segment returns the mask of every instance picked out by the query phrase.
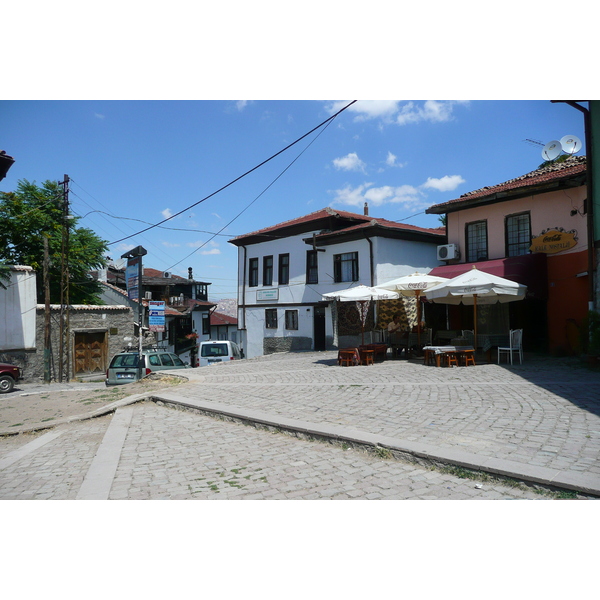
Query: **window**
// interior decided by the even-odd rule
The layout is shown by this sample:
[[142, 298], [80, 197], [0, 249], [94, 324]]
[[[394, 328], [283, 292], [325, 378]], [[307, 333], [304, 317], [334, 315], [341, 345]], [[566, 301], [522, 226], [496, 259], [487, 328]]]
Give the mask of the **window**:
[[207, 313], [203, 313], [202, 316], [202, 334], [205, 335], [209, 335], [210, 333], [210, 315]]
[[336, 255], [334, 255], [334, 280], [336, 283], [341, 282], [353, 282], [358, 281], [358, 252], [353, 252]]
[[298, 310], [285, 310], [285, 329], [290, 330], [298, 330]]
[[307, 251], [307, 253], [306, 284], [318, 284], [318, 254], [316, 250]]
[[481, 260], [487, 260], [488, 256], [487, 245], [487, 221], [480, 221], [478, 222], [470, 223], [466, 225], [466, 239], [467, 253], [466, 262], [475, 262]]
[[161, 354], [160, 356], [162, 363], [163, 366], [174, 366], [172, 358], [170, 354]]
[[271, 286], [273, 282], [273, 256], [264, 256], [263, 259], [263, 286]]
[[265, 309], [265, 318], [266, 328], [277, 329], [277, 309]]
[[523, 214], [511, 215], [506, 218], [506, 256], [518, 256], [530, 253], [531, 238], [530, 217], [529, 213], [521, 213]]
[[249, 287], [253, 287], [258, 286], [258, 258], [250, 258], [249, 261], [249, 284], [248, 282]]
[[289, 254], [279, 254], [278, 281], [278, 285], [289, 285]]

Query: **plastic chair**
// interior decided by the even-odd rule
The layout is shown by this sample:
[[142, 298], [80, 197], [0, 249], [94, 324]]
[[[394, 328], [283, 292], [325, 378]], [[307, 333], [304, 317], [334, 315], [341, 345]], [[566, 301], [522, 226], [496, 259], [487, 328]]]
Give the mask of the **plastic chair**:
[[513, 353], [517, 352], [519, 356], [520, 364], [522, 364], [522, 337], [523, 329], [518, 329], [516, 330], [510, 330], [509, 339], [509, 347], [498, 347], [498, 364], [500, 364], [500, 359], [503, 354], [508, 354], [510, 357], [510, 362], [512, 366], [513, 362]]

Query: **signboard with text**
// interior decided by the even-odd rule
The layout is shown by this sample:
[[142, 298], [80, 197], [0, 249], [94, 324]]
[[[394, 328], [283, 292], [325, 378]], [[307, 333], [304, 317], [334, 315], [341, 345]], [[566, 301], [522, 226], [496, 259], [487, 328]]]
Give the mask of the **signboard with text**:
[[149, 330], [155, 332], [165, 332], [165, 301], [148, 301], [149, 319]]
[[139, 299], [139, 264], [142, 257], [128, 258], [125, 274], [127, 290], [129, 299]]
[[578, 244], [577, 232], [575, 229], [568, 232], [561, 228], [553, 228], [544, 231], [537, 237], [532, 238], [532, 243], [529, 250], [533, 253], [539, 253], [552, 254], [571, 249]]

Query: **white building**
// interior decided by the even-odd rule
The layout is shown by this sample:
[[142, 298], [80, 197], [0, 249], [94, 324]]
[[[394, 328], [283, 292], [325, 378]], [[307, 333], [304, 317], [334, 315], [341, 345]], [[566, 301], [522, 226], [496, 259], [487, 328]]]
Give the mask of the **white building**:
[[37, 301], [36, 274], [31, 266], [8, 266], [9, 277], [0, 288], [0, 351], [11, 351], [36, 350], [36, 309]]
[[324, 302], [321, 294], [362, 284], [372, 286], [417, 271], [427, 272], [441, 263], [437, 260], [436, 247], [445, 241], [445, 228], [427, 229], [369, 217], [366, 205], [364, 215], [326, 208], [296, 219], [233, 238], [230, 242], [238, 247], [238, 325], [241, 343], [247, 358], [275, 352], [301, 350], [324, 350], [336, 344], [330, 303]]

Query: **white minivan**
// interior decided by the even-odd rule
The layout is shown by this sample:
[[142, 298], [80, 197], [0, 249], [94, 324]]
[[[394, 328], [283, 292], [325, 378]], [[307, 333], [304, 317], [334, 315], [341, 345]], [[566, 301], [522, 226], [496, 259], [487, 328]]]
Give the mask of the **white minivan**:
[[227, 340], [211, 340], [200, 342], [198, 356], [198, 366], [208, 366], [222, 362], [241, 359], [242, 355], [237, 344]]

